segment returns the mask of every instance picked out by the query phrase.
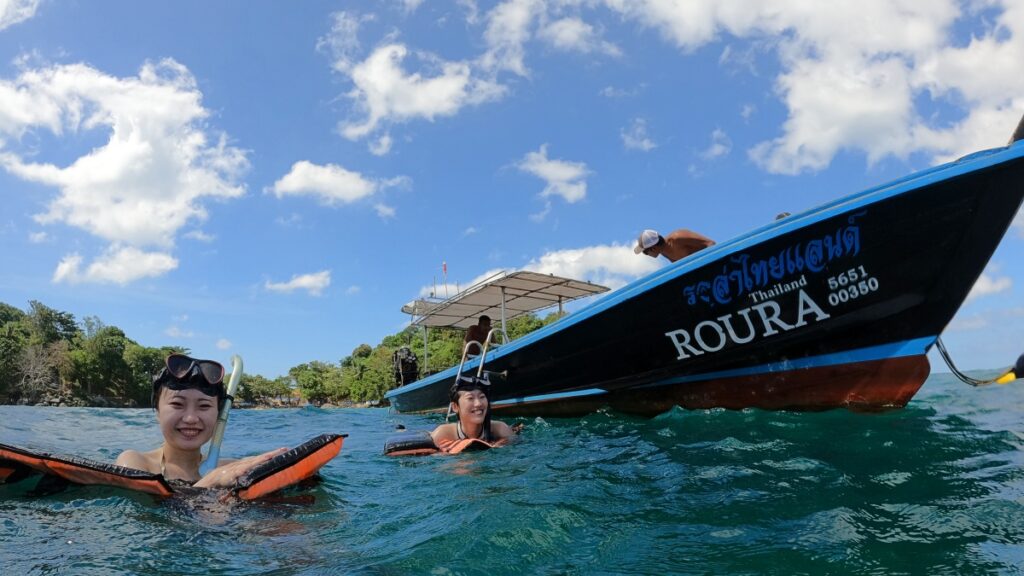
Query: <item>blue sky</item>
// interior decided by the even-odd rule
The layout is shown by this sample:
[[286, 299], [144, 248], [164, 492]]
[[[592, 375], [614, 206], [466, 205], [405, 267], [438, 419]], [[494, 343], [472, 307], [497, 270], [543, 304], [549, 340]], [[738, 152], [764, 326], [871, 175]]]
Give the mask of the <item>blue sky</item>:
[[[338, 361], [361, 343], [375, 344], [406, 324], [400, 305], [444, 284], [443, 262], [451, 292], [497, 270], [525, 268], [592, 280], [614, 288], [664, 265], [630, 250], [641, 229], [692, 228], [721, 242], [768, 222], [779, 212], [802, 210], [971, 151], [1003, 145], [1024, 111], [1024, 4], [1021, 0], [845, 2], [706, 0], [568, 0], [319, 2], [0, 0], [0, 300], [24, 309], [32, 298], [80, 317], [95, 315], [147, 346], [175, 344], [226, 362], [234, 352], [244, 356], [247, 371], [273, 377], [306, 360]], [[1008, 366], [1024, 347], [1024, 218], [1020, 214], [944, 338], [962, 368]]]

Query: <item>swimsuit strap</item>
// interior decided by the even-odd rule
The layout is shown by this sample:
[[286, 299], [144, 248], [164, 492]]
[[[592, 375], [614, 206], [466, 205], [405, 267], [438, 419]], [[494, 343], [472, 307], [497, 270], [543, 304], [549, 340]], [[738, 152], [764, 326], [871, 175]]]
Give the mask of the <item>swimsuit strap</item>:
[[[468, 439], [468, 436], [465, 434], [461, 425], [461, 419], [457, 423], [457, 437], [459, 440]], [[491, 439], [490, 430], [482, 429], [480, 437], [478, 439], [490, 442]]]
[[165, 455], [163, 450], [161, 447], [161, 460], [160, 475], [165, 477], [165, 480], [172, 483], [178, 483], [190, 486], [194, 484], [199, 480], [193, 481], [182, 479], [167, 479], [165, 472]]

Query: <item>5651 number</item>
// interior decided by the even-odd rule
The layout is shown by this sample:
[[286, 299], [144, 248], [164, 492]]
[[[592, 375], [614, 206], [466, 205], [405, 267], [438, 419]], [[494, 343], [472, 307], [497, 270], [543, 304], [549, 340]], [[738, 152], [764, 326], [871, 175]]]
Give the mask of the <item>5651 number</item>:
[[830, 291], [828, 298], [829, 303], [833, 306], [853, 300], [878, 290], [879, 282], [877, 278], [870, 276], [862, 266], [857, 266], [839, 274], [828, 278], [828, 284]]

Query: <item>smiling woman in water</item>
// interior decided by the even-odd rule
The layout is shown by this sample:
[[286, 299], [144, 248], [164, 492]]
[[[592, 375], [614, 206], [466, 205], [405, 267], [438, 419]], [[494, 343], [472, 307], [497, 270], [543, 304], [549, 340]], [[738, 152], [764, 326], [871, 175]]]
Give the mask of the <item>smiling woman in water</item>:
[[203, 476], [199, 471], [202, 460], [201, 447], [213, 436], [219, 413], [227, 396], [223, 383], [224, 369], [221, 364], [208, 360], [196, 360], [180, 354], [172, 354], [166, 360], [166, 365], [153, 379], [153, 404], [164, 441], [160, 447], [147, 452], [126, 450], [118, 457], [116, 464], [126, 467], [161, 474], [172, 484], [206, 488], [228, 488], [233, 486], [238, 478], [255, 466], [288, 450], [281, 448], [256, 456], [238, 460], [221, 459], [225, 463]]
[[515, 433], [505, 422], [491, 420], [488, 393], [489, 384], [487, 380], [480, 378], [462, 378], [450, 389], [451, 409], [457, 416], [457, 422], [438, 426], [430, 435], [438, 447], [447, 442], [469, 439], [478, 439], [493, 443], [505, 441]]

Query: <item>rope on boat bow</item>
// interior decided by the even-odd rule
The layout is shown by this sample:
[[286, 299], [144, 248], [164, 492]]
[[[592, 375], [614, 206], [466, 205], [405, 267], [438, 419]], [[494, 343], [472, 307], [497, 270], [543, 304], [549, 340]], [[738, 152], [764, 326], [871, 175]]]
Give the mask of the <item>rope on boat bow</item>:
[[[936, 338], [936, 346], [941, 356], [954, 375], [963, 382], [975, 387], [984, 386], [995, 383], [1004, 384], [1015, 379], [1014, 368], [995, 378], [984, 380], [975, 379], [958, 370], [951, 358], [941, 339], [942, 338]], [[1017, 360], [1019, 365], [1024, 358], [1024, 354], [1020, 359]], [[1024, 374], [1017, 374], [1016, 377], [1024, 376]]]

